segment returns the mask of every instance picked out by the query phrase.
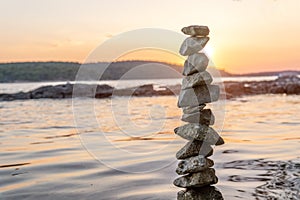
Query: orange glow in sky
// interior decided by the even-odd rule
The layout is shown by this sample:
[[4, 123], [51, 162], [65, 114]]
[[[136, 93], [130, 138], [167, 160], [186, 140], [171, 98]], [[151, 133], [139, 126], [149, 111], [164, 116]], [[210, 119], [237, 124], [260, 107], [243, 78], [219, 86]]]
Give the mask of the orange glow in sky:
[[179, 65], [183, 65], [184, 61], [181, 57], [177, 55], [170, 52], [157, 49], [140, 49], [142, 50], [138, 50], [130, 52], [118, 58], [117, 61], [136, 60], [144, 60], [157, 61], [169, 63]]
[[[1, 0], [0, 5], [0, 21], [1, 25], [0, 38], [0, 62], [37, 61], [69, 61], [84, 62], [90, 53], [103, 42], [113, 36], [131, 30], [142, 28], [159, 28], [171, 30], [179, 33], [182, 27], [193, 24], [206, 25], [211, 29], [209, 45], [207, 52], [216, 66], [230, 72], [237, 73], [285, 70], [300, 70], [300, 29], [299, 16], [300, 0], [253, 0], [249, 1], [243, 0], [238, 1], [220, 0], [192, 0], [186, 1], [176, 0], [154, 1], [142, 0], [126, 0], [122, 1], [96, 0], [87, 1], [83, 0], [45, 0], [41, 1], [31, 0], [22, 1], [14, 0]], [[140, 59], [144, 56], [149, 57], [153, 60], [165, 60], [171, 63], [176, 63], [173, 56], [151, 52], [128, 54], [129, 59]]]

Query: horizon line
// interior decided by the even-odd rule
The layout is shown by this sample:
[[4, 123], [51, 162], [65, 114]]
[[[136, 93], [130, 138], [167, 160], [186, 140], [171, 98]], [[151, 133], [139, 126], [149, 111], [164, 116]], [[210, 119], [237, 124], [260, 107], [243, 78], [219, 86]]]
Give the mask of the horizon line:
[[[71, 63], [83, 65], [86, 64], [108, 63], [112, 63], [131, 62], [151, 62], [162, 63], [176, 66], [181, 67], [183, 67], [183, 64], [175, 63], [159, 60], [155, 60], [147, 59], [149, 60], [138, 59], [134, 59], [132, 60], [127, 60], [109, 61], [99, 61], [83, 63], [78, 61], [61, 61], [55, 60], [37, 61], [16, 61], [0, 62], [0, 66], [2, 64], [13, 64], [32, 63]], [[293, 71], [300, 72], [300, 70], [294, 69], [279, 70], [265, 71], [255, 72], [237, 73], [228, 71], [223, 67], [215, 67], [219, 70], [221, 70], [227, 73], [237, 75], [252, 74], [267, 73], [280, 72]], [[211, 67], [213, 66], [209, 66], [207, 67]]]
[[103, 63], [109, 63], [126, 62], [154, 62], [161, 63], [170, 64], [178, 66], [182, 66], [184, 65], [174, 62], [170, 62], [159, 60], [155, 60], [147, 59], [149, 60], [138, 59], [135, 59], [131, 60], [127, 60], [109, 61], [101, 61], [87, 62], [71, 61], [48, 60], [42, 61], [13, 61], [1, 62], [0, 60], [0, 64], [10, 64], [27, 63], [71, 63], [86, 64]]

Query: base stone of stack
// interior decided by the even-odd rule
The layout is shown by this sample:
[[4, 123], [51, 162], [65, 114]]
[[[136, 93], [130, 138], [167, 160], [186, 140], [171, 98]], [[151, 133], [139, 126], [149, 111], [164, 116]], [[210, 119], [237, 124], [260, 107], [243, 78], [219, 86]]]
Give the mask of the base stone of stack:
[[206, 71], [203, 72], [197, 73], [196, 73], [189, 76], [184, 77], [182, 83], [181, 89], [183, 90], [189, 88], [190, 88], [201, 85], [208, 85], [212, 83], [213, 79], [211, 75]]
[[190, 140], [198, 140], [209, 144], [216, 145], [220, 145], [224, 144], [224, 141], [214, 129], [206, 125], [200, 124], [191, 123], [175, 128], [174, 131], [175, 133], [185, 139]]
[[193, 173], [202, 171], [211, 167], [215, 164], [214, 163], [211, 159], [206, 158], [203, 156], [194, 156], [196, 157], [191, 157], [183, 160], [179, 162], [176, 171], [177, 174], [182, 175], [190, 173]]
[[209, 40], [209, 37], [190, 37], [186, 38], [180, 48], [179, 53], [184, 56], [191, 55], [200, 51], [203, 49]]
[[186, 188], [195, 188], [202, 187], [210, 185], [215, 184], [218, 182], [218, 179], [215, 174], [215, 170], [212, 168], [210, 168], [203, 171], [195, 173], [192, 173], [178, 178], [173, 181], [174, 185], [179, 187]]
[[209, 58], [203, 53], [196, 53], [191, 55], [190, 55], [186, 61], [185, 60], [184, 66], [183, 75], [187, 76], [198, 72], [202, 72], [206, 70], [209, 62]]
[[182, 32], [187, 35], [196, 36], [205, 36], [209, 35], [210, 30], [209, 29], [207, 26], [191, 25], [192, 26], [185, 27], [181, 29]]
[[206, 186], [206, 187], [194, 189], [189, 189], [185, 191], [183, 190], [178, 192], [177, 195], [177, 200], [222, 200], [224, 199], [221, 192], [218, 190], [213, 186]]
[[212, 155], [213, 153], [213, 149], [209, 144], [196, 140], [192, 140], [194, 141], [190, 141], [176, 153], [176, 158], [179, 160], [185, 159], [191, 157], [198, 156], [200, 155], [204, 157], [208, 157]]
[[181, 89], [178, 99], [178, 104], [177, 106], [181, 108], [182, 107], [188, 107], [188, 106], [192, 107], [207, 103], [213, 102], [218, 100], [220, 94], [220, 90], [218, 86], [216, 85], [205, 85], [201, 86], [196, 86], [198, 87], [182, 90]]
[[183, 121], [192, 123], [196, 123], [208, 125], [213, 125], [215, 121], [215, 118], [211, 110], [209, 109], [205, 109], [199, 112], [195, 112], [191, 114], [183, 114], [182, 118], [180, 119]]

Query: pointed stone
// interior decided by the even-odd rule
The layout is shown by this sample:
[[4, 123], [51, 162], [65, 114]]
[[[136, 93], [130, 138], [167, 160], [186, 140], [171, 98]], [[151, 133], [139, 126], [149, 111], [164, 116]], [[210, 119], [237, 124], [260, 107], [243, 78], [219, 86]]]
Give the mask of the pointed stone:
[[185, 159], [191, 157], [197, 156], [200, 155], [206, 157], [208, 157], [212, 155], [213, 154], [213, 150], [211, 146], [209, 144], [196, 140], [192, 141], [190, 141], [181, 149], [176, 153], [176, 158], [179, 160]]
[[189, 173], [193, 173], [202, 171], [214, 165], [214, 162], [210, 159], [206, 158], [203, 156], [194, 156], [196, 157], [191, 157], [183, 160], [179, 162], [176, 171], [177, 174], [182, 175]]
[[181, 89], [183, 90], [189, 88], [190, 88], [201, 85], [209, 85], [213, 80], [211, 75], [206, 71], [198, 73], [196, 73], [192, 74], [183, 78]]
[[196, 36], [206, 36], [208, 35], [210, 31], [208, 27], [207, 26], [191, 25], [192, 26], [185, 27], [181, 29], [182, 32], [187, 35]]
[[201, 104], [201, 105], [194, 107], [183, 107], [182, 109], [184, 114], [190, 114], [198, 112], [201, 112], [204, 108], [206, 105], [207, 104]]
[[181, 90], [178, 99], [178, 107], [186, 107], [190, 106], [191, 107], [198, 106], [202, 104], [213, 102], [218, 100], [220, 94], [220, 90], [218, 86], [216, 85], [201, 85], [203, 86], [198, 86], [196, 87], [183, 90]]
[[197, 124], [191, 123], [193, 124], [188, 124], [175, 128], [174, 131], [175, 133], [185, 139], [190, 140], [198, 140], [209, 144], [216, 145], [220, 145], [224, 144], [224, 141], [218, 134], [214, 129], [206, 125]]
[[203, 53], [196, 53], [191, 55], [190, 55], [186, 61], [185, 60], [184, 66], [183, 75], [186, 76], [199, 72], [202, 72], [206, 70], [209, 62], [209, 58]]
[[208, 125], [213, 125], [215, 121], [215, 117], [212, 112], [211, 109], [204, 109], [204, 110], [190, 114], [184, 114], [181, 119], [183, 121], [192, 123], [196, 123]]
[[209, 37], [190, 37], [186, 38], [180, 48], [179, 53], [184, 56], [191, 55], [200, 51], [204, 48], [209, 40]]
[[186, 76], [199, 72], [198, 71], [187, 59], [184, 63], [184, 68], [182, 73], [185, 77]]
[[215, 184], [218, 182], [218, 179], [215, 174], [215, 170], [213, 168], [209, 168], [205, 170], [200, 172], [194, 173], [189, 174], [178, 178], [173, 181], [175, 182], [173, 182], [175, 186], [185, 188], [197, 188], [210, 185]]
[[189, 189], [185, 191], [183, 190], [178, 192], [177, 195], [177, 200], [224, 200], [224, 199], [221, 192], [216, 188], [213, 186], [205, 186], [205, 187], [190, 189]]

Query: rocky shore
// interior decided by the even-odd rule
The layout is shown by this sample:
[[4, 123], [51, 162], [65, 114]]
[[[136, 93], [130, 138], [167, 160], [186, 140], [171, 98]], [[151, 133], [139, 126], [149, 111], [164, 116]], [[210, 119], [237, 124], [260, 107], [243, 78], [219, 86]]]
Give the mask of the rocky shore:
[[226, 97], [228, 98], [232, 98], [241, 96], [246, 95], [269, 94], [285, 94], [289, 95], [291, 94], [300, 95], [300, 78], [295, 75], [286, 75], [284, 76], [278, 77], [276, 80], [272, 81], [263, 81], [241, 82], [225, 82], [224, 85], [226, 93]]
[[61, 84], [63, 85], [47, 86], [43, 86], [34, 90], [27, 92], [21, 92], [10, 94], [0, 94], [0, 101], [26, 100], [27, 99], [40, 99], [44, 98], [55, 99], [73, 98], [73, 90], [76, 86], [76, 96], [84, 97], [97, 98], [107, 98], [113, 96], [156, 96], [169, 95], [173, 95], [173, 93], [170, 89], [166, 88], [162, 88], [159, 90], [154, 90], [154, 85], [150, 84], [148, 85], [144, 85], [137, 87], [122, 89], [116, 89], [110, 86], [105, 84], [101, 85], [79, 84]]
[[[269, 94], [277, 94], [300, 95], [300, 78], [294, 75], [280, 77], [273, 81], [257, 81], [235, 82], [232, 81], [228, 82], [224, 82], [225, 92], [228, 99], [246, 95]], [[96, 87], [95, 96], [86, 95], [87, 97], [104, 98], [115, 96], [152, 96], [177, 95], [180, 93], [181, 85], [163, 86], [156, 90], [153, 84], [144, 85], [137, 87], [122, 89], [116, 89], [108, 85], [100, 85], [76, 84], [76, 87], [81, 89], [82, 93], [91, 94], [90, 90], [94, 90]], [[74, 84], [70, 84], [66, 84], [53, 86], [44, 86], [28, 92], [21, 92], [10, 94], [5, 94], [7, 93], [0, 94], [0, 101], [24, 100], [29, 99], [35, 99], [48, 98], [55, 99], [72, 98]], [[209, 83], [212, 78], [203, 74], [203, 80], [198, 81], [201, 85], [201, 81]], [[186, 84], [183, 80], [183, 88], [189, 88], [188, 80]]]

